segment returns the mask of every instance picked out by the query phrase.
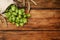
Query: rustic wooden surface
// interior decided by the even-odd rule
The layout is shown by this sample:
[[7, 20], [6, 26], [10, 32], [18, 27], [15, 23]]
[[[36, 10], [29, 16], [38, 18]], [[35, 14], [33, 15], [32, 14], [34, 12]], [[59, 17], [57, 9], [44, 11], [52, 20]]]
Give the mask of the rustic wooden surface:
[[60, 0], [34, 0], [37, 4], [37, 6], [33, 5], [33, 3], [31, 1], [32, 6], [31, 4], [31, 8], [60, 8]]
[[0, 30], [60, 30], [60, 10], [31, 10], [31, 14], [30, 12], [31, 16], [30, 20], [29, 18], [27, 25], [26, 23], [23, 27], [16, 27], [16, 25], [11, 23], [8, 23], [8, 27], [4, 27], [4, 24], [3, 26], [2, 24], [3, 27], [0, 27]]
[[[0, 37], [1, 35], [0, 39], [1, 40], [60, 40], [60, 32], [58, 31], [4, 31], [0, 33]], [[2, 33], [3, 34], [1, 34], [1, 33]]]
[[31, 14], [31, 18], [28, 19], [28, 23], [26, 24], [22, 27], [16, 27], [16, 25], [8, 22], [8, 27], [5, 27], [4, 23], [2, 24], [0, 24], [0, 40], [60, 40], [60, 0], [34, 0], [36, 1], [38, 5], [36, 6], [32, 4], [34, 3], [31, 3], [31, 9], [32, 7], [30, 14]]
[[[39, 8], [39, 9], [44, 8], [60, 8], [60, 0], [34, 0], [37, 4], [37, 6], [35, 5], [31, 2], [30, 1], [31, 7], [32, 8], [36, 8], [34, 9]], [[18, 1], [17, 3], [20, 7], [22, 3], [22, 0], [20, 0], [20, 5]], [[16, 2], [17, 0], [14, 1]], [[27, 5], [27, 0], [26, 3]], [[26, 5], [26, 7], [27, 7], [27, 6]]]

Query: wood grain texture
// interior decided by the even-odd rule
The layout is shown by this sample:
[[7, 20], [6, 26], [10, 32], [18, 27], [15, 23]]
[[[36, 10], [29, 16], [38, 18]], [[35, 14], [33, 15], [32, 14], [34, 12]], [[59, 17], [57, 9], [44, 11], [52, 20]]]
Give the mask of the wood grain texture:
[[[34, 9], [39, 8], [60, 8], [60, 0], [34, 0], [37, 4], [38, 5], [34, 5], [30, 0], [31, 8], [36, 8]], [[17, 6], [20, 6], [21, 8], [22, 4], [22, 0], [20, 0], [20, 4], [18, 1], [17, 3], [17, 0], [14, 1], [19, 5]], [[26, 2], [26, 8], [27, 6], [27, 0]]]
[[60, 40], [60, 32], [58, 31], [22, 31], [16, 32], [18, 31], [14, 32], [8, 31], [10, 32], [4, 32], [4, 40]]
[[3, 40], [3, 33], [4, 32], [0, 31], [0, 40]]
[[28, 19], [28, 23], [23, 26], [25, 27], [16, 27], [16, 25], [8, 22], [8, 27], [4, 27], [4, 26], [3, 24], [1, 28], [0, 26], [0, 30], [60, 30], [60, 10], [31, 10], [30, 15], [31, 13], [31, 18]]
[[[55, 10], [56, 8], [60, 8], [60, 4], [60, 0], [33, 0], [39, 5], [35, 6], [31, 1], [31, 8], [37, 9], [36, 8], [40, 10], [34, 10], [32, 9], [30, 13], [31, 14], [31, 18], [28, 19], [28, 23], [26, 24], [22, 27], [16, 27], [16, 25], [9, 22], [6, 23], [8, 23], [8, 27], [5, 27], [3, 22], [2, 24], [1, 22], [0, 27], [0, 40], [60, 40], [60, 9], [59, 10]], [[54, 10], [48, 10], [48, 8], [53, 9], [54, 7]], [[41, 10], [40, 8], [44, 8], [43, 9], [45, 8], [45, 10]], [[18, 4], [19, 4], [19, 3], [18, 2]], [[46, 9], [47, 9], [47, 10], [46, 11]]]
[[34, 0], [37, 4], [37, 6], [35, 6], [31, 1], [31, 8], [60, 8], [60, 0]]

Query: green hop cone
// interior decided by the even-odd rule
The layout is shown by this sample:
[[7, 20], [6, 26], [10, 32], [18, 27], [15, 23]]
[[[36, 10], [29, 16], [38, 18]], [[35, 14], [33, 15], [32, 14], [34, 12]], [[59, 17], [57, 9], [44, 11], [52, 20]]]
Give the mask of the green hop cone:
[[15, 22], [11, 22], [14, 24], [15, 24]]
[[22, 18], [22, 16], [20, 15], [18, 15], [18, 18]]
[[26, 18], [27, 17], [26, 13], [23, 13], [23, 17]]
[[10, 12], [12, 13], [12, 10], [10, 8], [9, 11]]
[[12, 11], [15, 11], [16, 7], [15, 5], [12, 5], [11, 8]]
[[10, 17], [11, 13], [9, 12], [5, 13], [5, 14], [7, 18]]
[[19, 11], [17, 7], [15, 11], [17, 14]]
[[12, 15], [11, 15], [12, 18], [16, 16]]
[[30, 14], [26, 14], [26, 15], [28, 19], [31, 15]]
[[12, 20], [14, 23], [16, 18], [14, 16], [13, 18], [12, 16]]
[[16, 24], [17, 28], [19, 25], [17, 22]]
[[12, 12], [12, 14], [16, 16], [18, 14], [16, 12]]
[[23, 18], [23, 23], [27, 23], [27, 19], [25, 18]]
[[21, 14], [24, 15], [25, 15], [25, 13]]
[[16, 24], [17, 28], [19, 26], [24, 26], [24, 24], [28, 22], [28, 18], [32, 15], [28, 14], [26, 14], [25, 11], [25, 9], [17, 9], [19, 8], [15, 5], [13, 4], [9, 6], [5, 12], [6, 18], [7, 16], [8, 21], [14, 24]]
[[23, 19], [21, 17], [20, 22], [21, 23], [23, 23]]
[[21, 12], [24, 13], [26, 11], [23, 9], [21, 9]]
[[14, 22], [19, 23], [20, 19], [21, 18], [16, 17], [16, 21]]
[[12, 13], [8, 12], [8, 16], [11, 16], [11, 14]]
[[9, 17], [8, 20], [10, 22], [12, 22], [12, 17]]
[[20, 23], [20, 26], [24, 26], [24, 23]]
[[4, 13], [7, 18], [8, 18], [8, 13]]
[[21, 15], [22, 15], [22, 13], [20, 9], [19, 10], [18, 14]]

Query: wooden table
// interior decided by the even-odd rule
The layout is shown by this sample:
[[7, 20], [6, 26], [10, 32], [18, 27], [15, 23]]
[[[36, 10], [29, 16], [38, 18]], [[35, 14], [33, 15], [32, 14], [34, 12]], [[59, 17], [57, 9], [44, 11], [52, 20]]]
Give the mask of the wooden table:
[[[22, 27], [15, 27], [17, 26], [13, 24], [8, 22], [8, 27], [5, 27], [4, 25], [1, 27], [0, 28], [0, 40], [60, 40], [60, 0], [34, 0], [36, 1], [38, 5], [36, 6], [31, 3], [32, 4], [31, 9], [31, 13], [30, 11], [31, 16], [32, 17], [28, 19], [28, 23]], [[0, 25], [1, 26], [3, 24]]]

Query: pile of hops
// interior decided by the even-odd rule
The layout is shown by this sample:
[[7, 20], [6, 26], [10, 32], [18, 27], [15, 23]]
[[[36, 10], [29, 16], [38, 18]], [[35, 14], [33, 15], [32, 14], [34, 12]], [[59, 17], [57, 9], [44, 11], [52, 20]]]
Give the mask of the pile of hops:
[[24, 26], [24, 23], [25, 25], [28, 21], [29, 16], [30, 18], [30, 14], [25, 13], [25, 10], [23, 9], [18, 8], [16, 5], [13, 4], [9, 6], [4, 13], [5, 13], [6, 17], [8, 21], [14, 24], [16, 24], [16, 26]]

